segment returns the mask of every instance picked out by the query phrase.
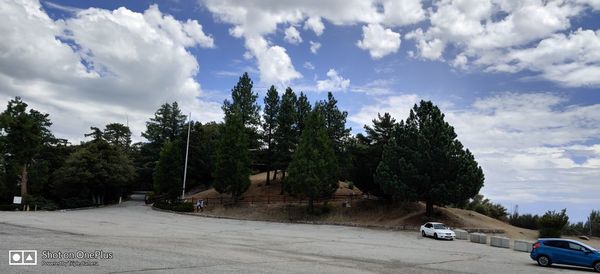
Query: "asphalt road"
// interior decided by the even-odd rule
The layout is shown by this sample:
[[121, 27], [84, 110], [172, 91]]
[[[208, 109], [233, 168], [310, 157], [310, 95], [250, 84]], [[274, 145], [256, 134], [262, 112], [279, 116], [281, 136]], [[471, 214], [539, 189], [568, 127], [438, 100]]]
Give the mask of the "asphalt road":
[[[155, 211], [139, 202], [129, 201], [117, 206], [94, 209], [60, 212], [0, 212], [0, 273], [231, 273], [476, 273], [590, 273], [590, 270], [564, 267], [542, 268], [529, 259], [528, 254], [459, 240], [453, 241], [437, 241], [412, 232], [399, 232], [337, 226], [292, 224], [217, 219], [183, 215]], [[9, 251], [16, 249], [37, 250], [37, 266], [9, 266]], [[102, 250], [101, 258], [76, 258]], [[44, 251], [55, 257], [60, 252], [63, 257], [42, 259]]]

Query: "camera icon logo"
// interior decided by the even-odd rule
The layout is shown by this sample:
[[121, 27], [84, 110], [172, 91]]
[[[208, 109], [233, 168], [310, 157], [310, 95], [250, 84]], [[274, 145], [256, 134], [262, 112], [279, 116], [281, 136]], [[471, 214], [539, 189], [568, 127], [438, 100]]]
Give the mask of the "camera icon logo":
[[37, 265], [37, 250], [10, 250], [9, 253], [9, 265]]

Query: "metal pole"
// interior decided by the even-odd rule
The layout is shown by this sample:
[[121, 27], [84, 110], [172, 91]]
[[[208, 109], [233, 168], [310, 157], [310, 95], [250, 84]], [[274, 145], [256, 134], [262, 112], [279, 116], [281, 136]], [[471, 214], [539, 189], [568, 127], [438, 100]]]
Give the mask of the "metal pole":
[[189, 120], [188, 131], [187, 138], [186, 151], [185, 160], [184, 173], [183, 180], [182, 195], [181, 199], [184, 200], [185, 191], [187, 172], [188, 157], [189, 149], [189, 143], [191, 127], [192, 122], [191, 117], [191, 113], [190, 111]]

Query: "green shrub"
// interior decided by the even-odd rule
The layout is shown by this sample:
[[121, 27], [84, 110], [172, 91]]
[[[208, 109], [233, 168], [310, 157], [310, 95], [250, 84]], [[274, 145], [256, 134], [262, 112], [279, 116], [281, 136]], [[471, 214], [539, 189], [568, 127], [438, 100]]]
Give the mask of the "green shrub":
[[354, 189], [354, 184], [351, 180], [349, 183], [348, 181], [348, 189], [354, 190], [352, 189]]
[[0, 203], [0, 211], [14, 211], [18, 209], [19, 207], [19, 205], [12, 204], [2, 205]]
[[194, 212], [194, 206], [193, 204], [188, 202], [183, 202], [185, 203], [177, 203], [172, 205], [171, 210], [178, 212]]
[[52, 211], [57, 209], [58, 207], [54, 202], [45, 198], [41, 196], [26, 196], [24, 200], [24, 205], [29, 205], [30, 210], [34, 210], [37, 205], [37, 210], [48, 210]]
[[511, 225], [523, 228], [535, 230], [539, 229], [539, 216], [537, 215], [528, 214], [520, 215], [517, 213], [513, 213], [515, 214], [510, 215], [508, 219], [508, 221]]
[[88, 207], [93, 205], [91, 199], [86, 199], [77, 197], [73, 197], [71, 198], [66, 198], [62, 199], [60, 203], [62, 208], [75, 208]]
[[560, 237], [563, 229], [568, 223], [568, 217], [566, 213], [566, 209], [564, 209], [559, 213], [553, 211], [549, 211], [544, 214], [539, 220], [539, 228], [540, 226], [539, 237], [542, 238], [556, 238]]
[[174, 203], [170, 203], [166, 201], [158, 201], [153, 204], [154, 207], [161, 209], [179, 212], [193, 212], [194, 210], [194, 206], [193, 204], [188, 202], [180, 203], [181, 202]]

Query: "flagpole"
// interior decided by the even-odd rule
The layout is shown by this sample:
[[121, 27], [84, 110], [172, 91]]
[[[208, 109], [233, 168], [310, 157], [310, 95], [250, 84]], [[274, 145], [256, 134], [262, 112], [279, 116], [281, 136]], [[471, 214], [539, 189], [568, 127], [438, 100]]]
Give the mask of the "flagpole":
[[187, 139], [186, 149], [185, 162], [184, 170], [183, 183], [182, 194], [181, 199], [184, 200], [185, 196], [185, 191], [187, 172], [188, 159], [189, 147], [189, 143], [191, 127], [192, 122], [191, 117], [191, 113], [190, 111], [189, 120], [188, 130]]

